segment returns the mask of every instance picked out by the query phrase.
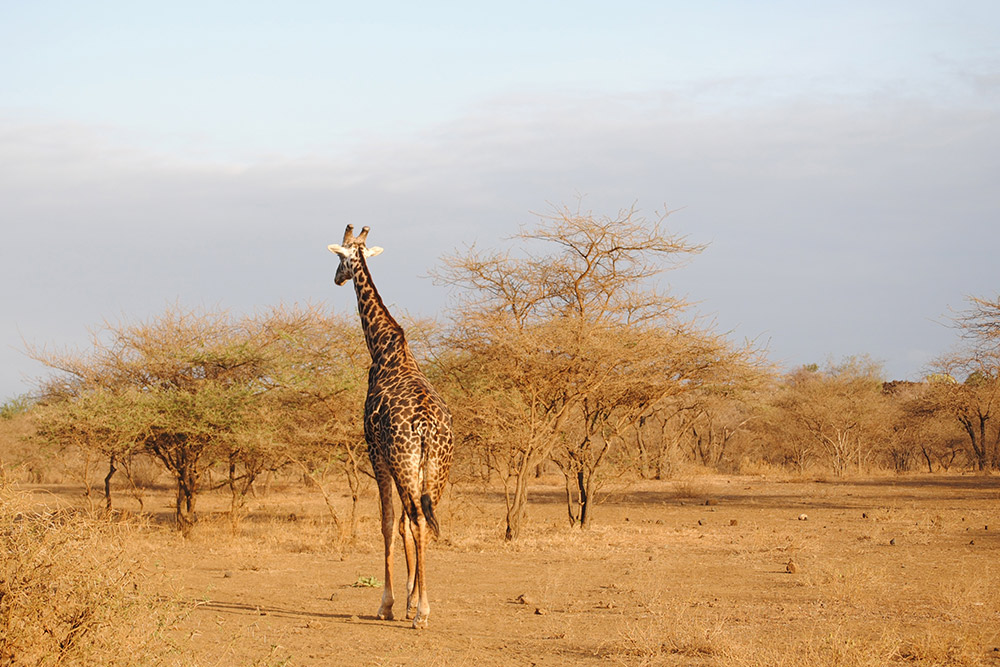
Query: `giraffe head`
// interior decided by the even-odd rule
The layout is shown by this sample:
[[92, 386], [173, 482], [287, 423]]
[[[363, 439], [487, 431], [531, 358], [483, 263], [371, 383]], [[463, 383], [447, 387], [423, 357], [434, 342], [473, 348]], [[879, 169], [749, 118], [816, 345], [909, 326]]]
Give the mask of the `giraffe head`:
[[334, 243], [328, 246], [329, 250], [340, 257], [341, 261], [334, 279], [337, 285], [342, 285], [354, 276], [354, 264], [360, 255], [366, 258], [378, 255], [384, 250], [380, 247], [367, 248], [365, 244], [370, 227], [364, 227], [359, 235], [355, 237], [353, 233], [353, 225], [347, 225], [341, 246]]

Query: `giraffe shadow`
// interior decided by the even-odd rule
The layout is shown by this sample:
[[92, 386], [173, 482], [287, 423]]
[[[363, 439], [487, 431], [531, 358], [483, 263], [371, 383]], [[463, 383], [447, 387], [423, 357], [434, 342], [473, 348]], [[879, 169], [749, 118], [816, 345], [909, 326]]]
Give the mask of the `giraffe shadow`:
[[350, 622], [359, 622], [384, 623], [374, 615], [362, 615], [343, 613], [319, 612], [292, 609], [270, 605], [259, 605], [251, 603], [220, 600], [212, 600], [199, 599], [186, 601], [195, 609], [240, 615], [263, 616], [271, 616], [281, 618], [321, 619], [332, 619]]

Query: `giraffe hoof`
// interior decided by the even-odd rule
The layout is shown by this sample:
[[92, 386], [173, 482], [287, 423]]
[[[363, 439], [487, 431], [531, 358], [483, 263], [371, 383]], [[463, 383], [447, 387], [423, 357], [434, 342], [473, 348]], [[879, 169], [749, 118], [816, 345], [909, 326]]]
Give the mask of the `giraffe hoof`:
[[416, 615], [416, 609], [414, 608], [408, 608], [406, 612], [406, 618], [407, 620], [414, 619]]
[[379, 620], [383, 620], [390, 621], [394, 619], [393, 613], [391, 609], [385, 610], [380, 609], [376, 615]]
[[427, 617], [414, 617], [412, 624], [412, 628], [416, 629], [421, 630], [427, 629], [428, 625]]

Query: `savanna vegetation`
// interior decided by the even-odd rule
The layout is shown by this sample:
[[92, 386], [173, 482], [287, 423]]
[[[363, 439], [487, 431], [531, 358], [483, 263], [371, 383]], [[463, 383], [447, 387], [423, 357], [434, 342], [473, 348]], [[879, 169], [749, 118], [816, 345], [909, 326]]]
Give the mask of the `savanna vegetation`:
[[[737, 342], [664, 288], [663, 272], [679, 269], [706, 249], [668, 231], [666, 214], [649, 219], [633, 208], [608, 217], [559, 208], [497, 249], [467, 248], [443, 259], [434, 279], [457, 296], [446, 320], [403, 322], [412, 348], [453, 411], [457, 459], [451, 479], [467, 498], [498, 498], [503, 510], [490, 538], [513, 547], [533, 537], [529, 515], [534, 489], [557, 487], [564, 529], [585, 538], [602, 512], [602, 500], [667, 483], [678, 498], [701, 497], [695, 480], [754, 476], [848, 481], [874, 475], [992, 473], [1000, 469], [1000, 299], [973, 298], [955, 318], [957, 347], [939, 357], [920, 382], [890, 381], [876, 361], [862, 355], [789, 370], [776, 369], [753, 341]], [[344, 554], [365, 541], [358, 535], [372, 487], [361, 422], [369, 359], [355, 313], [338, 314], [317, 306], [275, 306], [251, 315], [173, 307], [148, 320], [103, 324], [86, 350], [58, 351], [33, 346], [28, 353], [53, 371], [35, 393], [0, 407], [3, 530], [9, 554], [0, 581], [0, 644], [0, 664], [60, 664], [109, 662], [114, 647], [169, 641], [163, 630], [181, 616], [171, 602], [145, 594], [140, 557], [129, 556], [128, 539], [164, 522], [148, 499], [171, 495], [170, 525], [189, 538], [198, 524], [200, 500], [207, 496], [233, 539], [258, 532], [251, 508], [277, 489], [297, 488], [316, 497], [330, 534], [319, 540]], [[26, 510], [16, 487], [66, 483], [82, 490], [85, 507], [72, 511]], [[59, 591], [51, 610], [25, 606], [48, 585]], [[109, 633], [115, 613], [141, 619], [130, 633]], [[631, 665], [628, 637], [609, 655]], [[637, 625], [625, 629], [633, 639], [647, 631]], [[89, 568], [102, 572], [96, 579], [79, 574]]]

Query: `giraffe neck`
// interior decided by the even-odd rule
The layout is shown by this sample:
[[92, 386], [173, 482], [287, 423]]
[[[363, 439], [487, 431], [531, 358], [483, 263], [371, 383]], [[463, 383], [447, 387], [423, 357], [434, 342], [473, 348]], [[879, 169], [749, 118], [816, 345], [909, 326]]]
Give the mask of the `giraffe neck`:
[[383, 302], [375, 286], [363, 255], [359, 250], [355, 255], [353, 263], [353, 281], [357, 297], [358, 309], [367, 345], [372, 359], [374, 363], [383, 363], [391, 360], [393, 356], [405, 357], [409, 354], [402, 327], [396, 322]]

